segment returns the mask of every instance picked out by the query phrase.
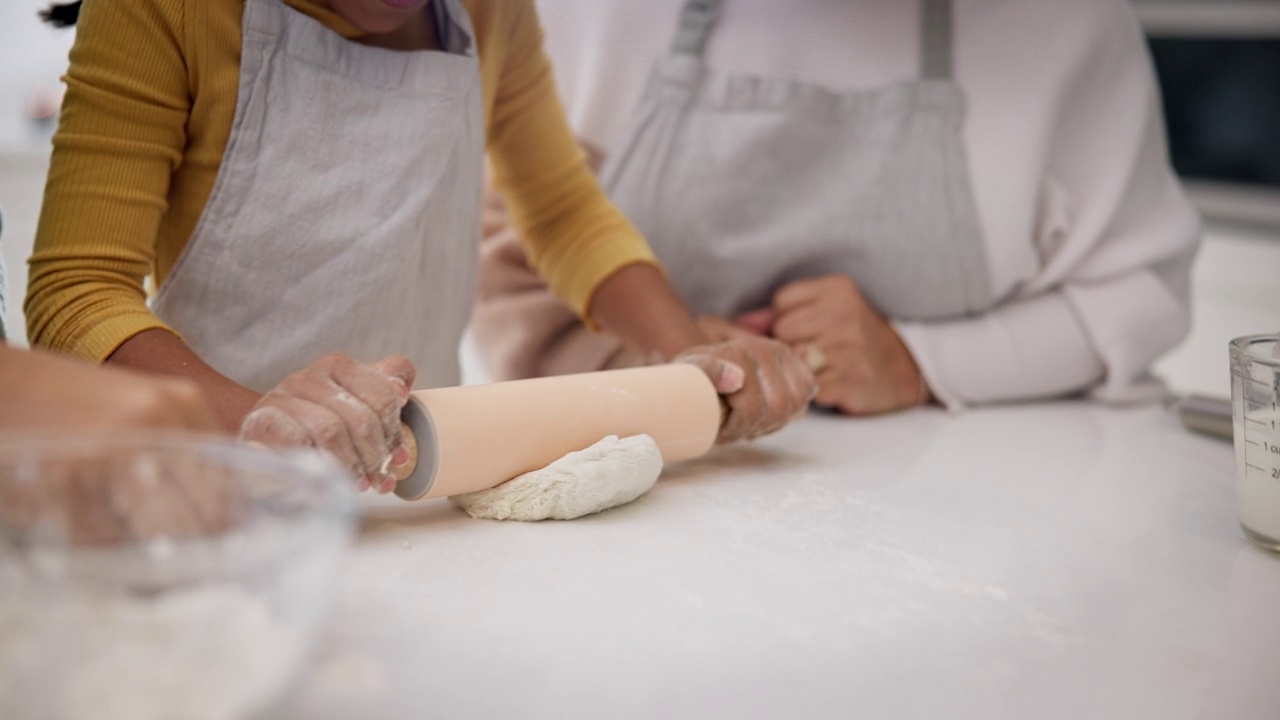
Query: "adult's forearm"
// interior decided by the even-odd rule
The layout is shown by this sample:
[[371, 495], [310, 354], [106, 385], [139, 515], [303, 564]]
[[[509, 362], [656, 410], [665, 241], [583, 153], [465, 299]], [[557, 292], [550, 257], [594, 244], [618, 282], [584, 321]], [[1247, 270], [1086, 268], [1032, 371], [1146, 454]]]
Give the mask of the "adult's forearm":
[[163, 375], [182, 377], [195, 382], [201, 389], [224, 428], [231, 432], [236, 432], [247, 415], [260, 398], [258, 394], [236, 383], [219, 373], [198, 357], [179, 337], [165, 330], [153, 329], [138, 334], [123, 343], [107, 360], [107, 364]]

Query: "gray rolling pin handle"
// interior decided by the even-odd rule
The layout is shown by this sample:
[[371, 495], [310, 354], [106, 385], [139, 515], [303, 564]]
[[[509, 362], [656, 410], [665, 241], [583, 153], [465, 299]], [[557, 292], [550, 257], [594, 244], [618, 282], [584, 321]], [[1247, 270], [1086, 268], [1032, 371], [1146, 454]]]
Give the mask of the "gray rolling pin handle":
[[413, 470], [399, 479], [394, 492], [399, 497], [406, 500], [417, 500], [426, 495], [433, 486], [438, 467], [438, 439], [431, 417], [424, 407], [415, 399], [411, 397], [402, 411], [401, 418], [403, 424], [402, 431], [409, 433], [405, 441], [410, 450], [410, 461], [408, 466]]
[[1171, 405], [1171, 409], [1176, 413], [1180, 421], [1187, 429], [1200, 433], [1229, 440], [1233, 439], [1233, 417], [1231, 400], [1225, 398], [1190, 395], [1175, 400]]

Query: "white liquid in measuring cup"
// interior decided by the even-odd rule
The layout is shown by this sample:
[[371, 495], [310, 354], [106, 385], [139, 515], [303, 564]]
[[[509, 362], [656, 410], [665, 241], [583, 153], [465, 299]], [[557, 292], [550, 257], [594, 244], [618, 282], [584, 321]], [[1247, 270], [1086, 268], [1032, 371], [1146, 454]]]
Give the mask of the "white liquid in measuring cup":
[[1280, 335], [1256, 335], [1235, 339], [1230, 345], [1233, 417], [1238, 501], [1241, 523], [1250, 538], [1263, 547], [1280, 552]]
[[1266, 537], [1261, 539], [1280, 544], [1280, 411], [1266, 409], [1245, 414], [1241, 442], [1237, 444], [1237, 486], [1239, 510], [1242, 523], [1247, 529]]

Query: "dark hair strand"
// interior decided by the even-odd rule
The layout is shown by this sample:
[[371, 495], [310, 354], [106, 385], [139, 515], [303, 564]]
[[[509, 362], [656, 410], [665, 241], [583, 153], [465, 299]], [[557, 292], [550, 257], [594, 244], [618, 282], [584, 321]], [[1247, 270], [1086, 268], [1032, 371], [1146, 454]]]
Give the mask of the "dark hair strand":
[[54, 4], [39, 12], [40, 18], [45, 22], [55, 27], [62, 28], [72, 27], [77, 23], [83, 0], [79, 0], [75, 2]]

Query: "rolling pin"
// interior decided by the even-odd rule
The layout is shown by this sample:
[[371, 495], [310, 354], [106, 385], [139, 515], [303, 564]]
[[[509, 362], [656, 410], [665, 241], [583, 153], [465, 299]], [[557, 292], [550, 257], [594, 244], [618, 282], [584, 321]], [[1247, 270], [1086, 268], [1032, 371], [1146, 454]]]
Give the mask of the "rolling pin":
[[721, 401], [706, 373], [691, 365], [668, 365], [418, 391], [413, 393], [401, 414], [411, 461], [394, 471], [398, 481], [394, 494], [406, 500], [449, 496], [492, 488], [526, 472], [542, 468], [566, 454], [589, 447], [609, 435], [624, 437], [643, 433], [653, 437], [667, 463], [703, 456], [714, 445], [722, 418]]

